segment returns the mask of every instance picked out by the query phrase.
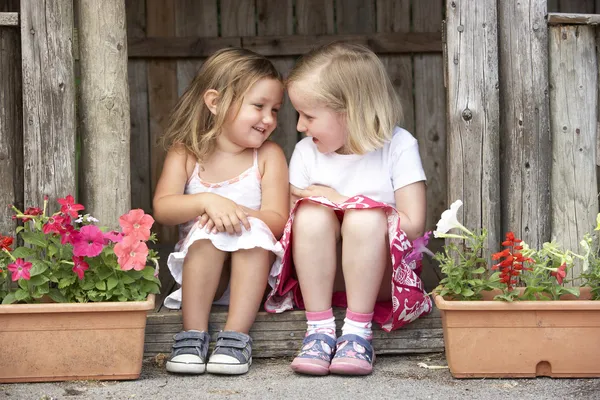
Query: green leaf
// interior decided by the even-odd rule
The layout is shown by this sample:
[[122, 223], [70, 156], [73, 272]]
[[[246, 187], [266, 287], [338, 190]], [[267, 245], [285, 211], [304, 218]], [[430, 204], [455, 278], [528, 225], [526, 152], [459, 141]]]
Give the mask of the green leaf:
[[26, 291], [29, 289], [27, 282], [27, 281], [21, 278], [21, 279], [18, 280], [18, 284], [20, 288]]
[[114, 271], [110, 268], [106, 266], [102, 266], [98, 268], [98, 278], [101, 280], [106, 280], [109, 276], [113, 275]]
[[487, 270], [483, 267], [479, 267], [481, 268], [478, 268], [472, 271], [472, 273], [477, 274], [481, 274], [485, 272]]
[[475, 293], [474, 291], [468, 288], [464, 288], [461, 292], [462, 296], [466, 297], [470, 297], [474, 295]]
[[142, 269], [143, 277], [144, 279], [148, 280], [153, 281], [155, 270], [153, 267], [150, 267], [146, 266], [143, 271]]
[[33, 256], [37, 253], [34, 249], [26, 247], [17, 247], [12, 253], [13, 257], [17, 258], [21, 258], [25, 259], [29, 257]]
[[30, 244], [44, 248], [48, 245], [47, 244], [43, 233], [33, 232], [23, 232], [21, 235], [25, 243]]
[[121, 278], [121, 281], [125, 284], [130, 284], [135, 282], [137, 281], [128, 275], [127, 274], [123, 274]]
[[33, 260], [32, 263], [33, 264], [31, 270], [30, 268], [30, 273], [31, 277], [33, 277], [41, 274], [45, 272], [48, 268], [48, 267], [43, 261], [37, 260]]
[[18, 289], [15, 293], [15, 297], [17, 301], [22, 301], [30, 297], [28, 292], [27, 291], [22, 289]]
[[39, 275], [35, 276], [32, 276], [30, 280], [30, 284], [33, 285], [38, 286], [43, 284], [49, 281], [49, 278], [44, 275]]
[[110, 276], [107, 281], [106, 283], [107, 285], [107, 290], [111, 290], [115, 288], [117, 286], [118, 282], [117, 278], [113, 276]]
[[98, 281], [100, 282], [96, 282], [95, 286], [98, 290], [105, 291], [106, 291], [106, 282], [104, 281]]
[[2, 304], [11, 304], [16, 302], [17, 300], [15, 296], [15, 293], [11, 292], [12, 293], [8, 293], [4, 299], [3, 298]]
[[67, 298], [57, 289], [55, 288], [51, 288], [48, 294], [50, 298], [56, 302], [61, 303], [63, 303], [68, 302]]

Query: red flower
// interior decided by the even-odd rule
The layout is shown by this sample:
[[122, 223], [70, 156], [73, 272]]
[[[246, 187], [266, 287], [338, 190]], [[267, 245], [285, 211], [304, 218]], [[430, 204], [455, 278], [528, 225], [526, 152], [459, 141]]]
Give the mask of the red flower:
[[17, 258], [15, 262], [7, 266], [8, 270], [12, 273], [11, 277], [12, 281], [16, 281], [21, 278], [28, 280], [30, 279], [30, 270], [32, 266], [32, 263], [28, 262], [21, 258]]
[[146, 241], [150, 236], [150, 230], [155, 220], [149, 215], [144, 213], [144, 211], [140, 209], [134, 209], [123, 215], [119, 219], [123, 232], [127, 236], [133, 236], [137, 240]]
[[66, 220], [69, 217], [64, 217], [59, 215], [55, 215], [50, 217], [46, 223], [42, 228], [43, 234], [54, 233], [60, 233], [64, 228]]
[[78, 232], [72, 225], [68, 224], [63, 229], [62, 228], [60, 233], [61, 237], [61, 244], [68, 244], [66, 243], [74, 244], [77, 239], [79, 234]]
[[[42, 215], [43, 212], [42, 209], [41, 209], [37, 207], [30, 207], [26, 209], [23, 214], [25, 215], [34, 216]], [[27, 222], [31, 220], [31, 218], [24, 217], [22, 220], [23, 222]]]
[[518, 278], [523, 270], [531, 270], [531, 268], [526, 267], [522, 264], [525, 262], [533, 262], [532, 258], [525, 258], [519, 251], [523, 249], [521, 245], [521, 239], [516, 238], [513, 232], [508, 232], [502, 244], [506, 249], [492, 255], [492, 260], [501, 260], [491, 268], [494, 270], [501, 269], [500, 276], [500, 282], [507, 285], [507, 290], [511, 291], [513, 286], [518, 285]]
[[81, 281], [84, 277], [84, 272], [89, 269], [89, 265], [84, 260], [83, 262], [83, 257], [81, 257], [73, 256], [72, 258], [74, 265], [72, 269], [72, 270], [78, 277]]
[[12, 245], [14, 240], [13, 239], [12, 237], [4, 236], [0, 235], [0, 251], [4, 250], [11, 251], [10, 245], [11, 246]]
[[563, 280], [566, 276], [566, 263], [564, 263], [555, 271], [551, 272], [551, 275], [557, 278], [558, 283], [562, 285], [563, 281]]
[[84, 210], [84, 206], [80, 204], [76, 204], [73, 195], [67, 195], [66, 198], [62, 198], [57, 200], [61, 205], [61, 212], [66, 215], [70, 215], [73, 218], [77, 218], [78, 214], [78, 211]]

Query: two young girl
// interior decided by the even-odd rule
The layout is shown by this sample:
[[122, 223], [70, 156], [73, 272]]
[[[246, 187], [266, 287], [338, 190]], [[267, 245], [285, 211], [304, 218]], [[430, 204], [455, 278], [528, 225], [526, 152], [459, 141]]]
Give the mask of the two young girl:
[[[251, 362], [251, 340], [247, 335], [258, 309], [268, 276], [271, 288], [264, 309], [277, 313], [297, 306], [306, 308], [308, 327], [301, 351], [292, 364], [293, 371], [312, 375], [339, 374], [361, 375], [371, 373], [374, 358], [371, 325], [373, 319], [389, 331], [409, 322], [430, 311], [431, 304], [422, 287], [419, 262], [411, 261], [411, 241], [423, 234], [425, 222], [425, 179], [415, 138], [397, 126], [402, 110], [382, 63], [373, 52], [361, 46], [335, 43], [310, 52], [295, 66], [286, 83], [290, 98], [299, 115], [297, 130], [308, 136], [297, 144], [290, 163], [288, 196], [287, 166], [279, 146], [265, 141], [276, 125], [275, 111], [281, 104], [282, 86], [278, 74], [265, 58], [240, 50], [224, 50], [209, 59], [177, 106], [166, 137], [170, 148], [154, 199], [155, 219], [164, 224], [182, 224], [181, 241], [167, 263], [175, 278], [182, 284], [184, 331], [176, 335], [167, 369], [172, 372], [203, 373], [208, 349], [207, 321], [213, 299], [221, 297], [227, 278], [222, 264], [231, 256], [230, 303], [227, 323], [205, 368], [211, 373], [246, 373]], [[342, 334], [338, 339], [331, 305], [347, 307]], [[166, 306], [176, 305], [182, 294], [176, 292], [165, 301]], [[269, 252], [277, 256], [269, 275]], [[231, 54], [229, 64], [218, 59]], [[288, 220], [288, 204], [293, 206]]]

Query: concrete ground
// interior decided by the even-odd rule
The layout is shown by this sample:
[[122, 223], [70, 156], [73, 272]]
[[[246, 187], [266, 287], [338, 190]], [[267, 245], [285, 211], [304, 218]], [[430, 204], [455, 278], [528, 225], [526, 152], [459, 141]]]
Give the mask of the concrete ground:
[[161, 365], [163, 359], [145, 359], [141, 378], [135, 381], [69, 382], [26, 384], [0, 384], [0, 400], [34, 399], [39, 400], [64, 399], [236, 399], [244, 400], [257, 399], [302, 399], [319, 400], [342, 399], [346, 400], [371, 399], [578, 399], [600, 399], [600, 379], [478, 379], [460, 380], [452, 378], [447, 369], [428, 369], [418, 365], [422, 362], [428, 366], [442, 366], [447, 364], [443, 354], [378, 357], [373, 375], [366, 377], [342, 377], [338, 376], [310, 377], [296, 375], [289, 368], [290, 359], [257, 359], [248, 374], [236, 377], [227, 377], [210, 375], [196, 376], [179, 376], [168, 374]]

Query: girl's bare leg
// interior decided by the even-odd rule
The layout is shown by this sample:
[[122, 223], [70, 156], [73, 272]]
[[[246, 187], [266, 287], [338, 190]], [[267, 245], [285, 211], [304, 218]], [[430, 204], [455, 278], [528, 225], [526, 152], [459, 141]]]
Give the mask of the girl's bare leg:
[[310, 312], [324, 311], [330, 309], [336, 270], [337, 253], [336, 246], [340, 236], [340, 224], [333, 210], [316, 204], [306, 202], [299, 207], [296, 213], [292, 228], [292, 245], [293, 259], [306, 310]]
[[[382, 281], [385, 271], [390, 269], [389, 247], [387, 237], [387, 219], [385, 213], [381, 210], [374, 209], [372, 210], [349, 210], [345, 212], [341, 228], [342, 242], [342, 266], [348, 302], [348, 308], [354, 312], [367, 314], [373, 312], [376, 300], [381, 297]], [[391, 282], [391, 276], [385, 276], [387, 280]], [[390, 288], [389, 283], [385, 286], [389, 292]]]
[[208, 321], [212, 304], [220, 282], [224, 263], [227, 253], [217, 249], [213, 245], [209, 240], [198, 240], [189, 247], [187, 255], [184, 262], [182, 278], [182, 295], [183, 329], [188, 330], [208, 331]]

